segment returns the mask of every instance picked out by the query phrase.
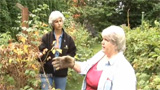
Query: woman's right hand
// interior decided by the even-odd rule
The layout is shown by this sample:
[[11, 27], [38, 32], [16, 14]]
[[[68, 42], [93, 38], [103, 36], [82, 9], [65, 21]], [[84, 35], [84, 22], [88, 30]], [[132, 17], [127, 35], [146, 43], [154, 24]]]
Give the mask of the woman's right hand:
[[61, 57], [56, 57], [52, 59], [54, 61], [52, 63], [53, 67], [57, 70], [65, 68], [73, 68], [75, 64], [75, 59], [73, 57], [69, 56], [63, 56]]

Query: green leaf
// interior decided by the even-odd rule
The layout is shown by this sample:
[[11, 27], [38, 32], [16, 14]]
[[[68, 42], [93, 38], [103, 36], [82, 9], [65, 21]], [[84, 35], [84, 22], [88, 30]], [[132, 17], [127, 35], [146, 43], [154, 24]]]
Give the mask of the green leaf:
[[54, 49], [53, 48], [52, 53], [55, 54], [56, 50]]
[[1, 63], [0, 65], [0, 69], [1, 69], [3, 65]]
[[154, 51], [159, 54], [160, 52], [160, 48], [155, 48]]
[[30, 70], [26, 70], [25, 73], [27, 76], [29, 74]]
[[24, 88], [24, 90], [27, 90], [31, 87], [27, 85], [26, 85]]

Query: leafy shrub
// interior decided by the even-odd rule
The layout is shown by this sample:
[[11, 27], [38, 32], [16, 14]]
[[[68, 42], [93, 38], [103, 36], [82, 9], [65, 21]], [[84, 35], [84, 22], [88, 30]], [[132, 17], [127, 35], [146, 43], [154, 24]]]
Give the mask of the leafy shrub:
[[136, 72], [137, 80], [138, 81], [137, 85], [137, 89], [140, 90], [159, 90], [160, 88], [160, 69], [159, 71], [160, 65], [160, 27], [159, 29], [160, 24], [156, 20], [155, 22], [155, 26], [153, 27], [149, 25], [150, 24], [144, 22], [143, 26], [138, 27], [132, 30], [128, 29], [124, 29], [126, 30], [127, 44], [127, 48], [125, 54], [128, 59], [132, 64]]
[[7, 33], [1, 33], [0, 36], [0, 45], [4, 45], [8, 44], [8, 41], [11, 40], [11, 36], [9, 32], [5, 32]]
[[72, 16], [74, 16], [69, 12], [64, 12], [67, 22], [66, 20], [65, 25], [67, 33], [71, 35], [75, 42], [77, 49], [77, 54], [76, 52], [77, 58], [78, 60], [83, 61], [89, 58], [93, 55], [93, 51], [91, 47], [92, 44], [94, 44], [94, 42], [98, 39], [96, 38], [91, 37], [91, 33], [88, 32], [84, 27], [84, 26], [79, 23], [75, 22]]
[[[37, 89], [39, 80], [36, 80], [36, 73], [37, 75], [39, 65], [36, 60], [36, 56], [38, 51], [37, 44], [39, 42], [37, 38], [35, 38], [39, 36], [38, 35], [36, 31], [29, 32], [25, 31], [23, 31], [17, 35], [18, 39], [18, 42], [13, 42], [9, 43], [9, 45], [1, 47], [0, 56], [1, 62], [1, 67], [0, 74], [3, 75], [1, 82], [3, 87], [4, 88], [8, 90], [15, 89], [19, 89], [27, 86], [28, 84], [28, 88], [27, 89]], [[22, 89], [25, 90], [27, 90], [26, 89]]]
[[[29, 21], [29, 28], [22, 27], [18, 27], [12, 28], [13, 30], [15, 29], [22, 32], [20, 32], [15, 36], [18, 37], [14, 40], [14, 38], [10, 38], [5, 40], [7, 42], [9, 42], [6, 40], [13, 39], [15, 42], [11, 41], [7, 44], [6, 42], [5, 46], [2, 42], [3, 45], [0, 46], [0, 81], [1, 81], [0, 85], [0, 89], [5, 90], [38, 90], [40, 86], [40, 84], [39, 86], [40, 81], [38, 78], [38, 74], [40, 65], [38, 61], [36, 60], [39, 50], [37, 46], [40, 44], [41, 38], [43, 34], [47, 32], [49, 29], [48, 25], [39, 21], [39, 17], [33, 14], [30, 14], [30, 18], [31, 17], [34, 19]], [[44, 29], [46, 30], [43, 30]]]

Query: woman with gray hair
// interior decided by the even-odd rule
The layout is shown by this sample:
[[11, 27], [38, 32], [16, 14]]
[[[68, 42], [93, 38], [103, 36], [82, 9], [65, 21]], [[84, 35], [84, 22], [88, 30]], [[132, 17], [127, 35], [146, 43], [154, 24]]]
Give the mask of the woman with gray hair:
[[53, 67], [52, 63], [52, 59], [56, 57], [64, 56], [68, 55], [74, 57], [76, 53], [76, 47], [74, 42], [72, 38], [67, 34], [63, 28], [63, 24], [65, 19], [64, 15], [60, 12], [58, 11], [54, 11], [50, 14], [48, 22], [52, 28], [52, 31], [49, 32], [42, 37], [42, 41], [39, 47], [40, 52], [39, 55], [39, 59], [38, 59], [42, 66], [40, 70], [41, 86], [42, 90], [51, 90], [51, 89], [53, 86], [53, 82], [54, 80], [55, 88], [58, 89], [65, 90], [66, 86], [67, 76], [68, 69], [67, 67], [59, 70], [57, 70]]
[[86, 61], [82, 62], [75, 61], [75, 60], [73, 57], [67, 56], [60, 57], [52, 59], [54, 60], [52, 64], [58, 70], [64, 68], [69, 67], [73, 69], [80, 74], [82, 74], [86, 75], [83, 82], [82, 86], [82, 90], [136, 90], [136, 79], [135, 72], [133, 68], [129, 62], [128, 62], [123, 54], [123, 53], [125, 50], [126, 45], [125, 44], [125, 35], [124, 31], [121, 27], [117, 26], [110, 26], [102, 31], [102, 50], [100, 51], [91, 58]]

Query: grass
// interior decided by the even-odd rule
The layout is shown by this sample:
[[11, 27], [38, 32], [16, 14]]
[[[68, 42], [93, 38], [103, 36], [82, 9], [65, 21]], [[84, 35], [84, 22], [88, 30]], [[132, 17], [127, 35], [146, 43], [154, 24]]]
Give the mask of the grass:
[[102, 50], [101, 49], [101, 43], [94, 43], [96, 44], [92, 45], [93, 51], [95, 55], [98, 51]]
[[[76, 80], [72, 79], [74, 80], [69, 80], [67, 83], [67, 85], [66, 90], [81, 90], [82, 83], [84, 78], [85, 77], [78, 74], [77, 79]], [[94, 48], [93, 49], [93, 52], [94, 54], [101, 50], [101, 44], [100, 43], [96, 43], [90, 47]], [[75, 73], [77, 72], [73, 72]], [[76, 74], [72, 74], [74, 75]]]
[[[77, 79], [75, 80], [73, 79], [67, 82], [66, 90], [81, 90], [82, 83], [84, 78], [85, 77], [78, 74]], [[75, 73], [76, 73], [76, 72], [75, 71]]]

